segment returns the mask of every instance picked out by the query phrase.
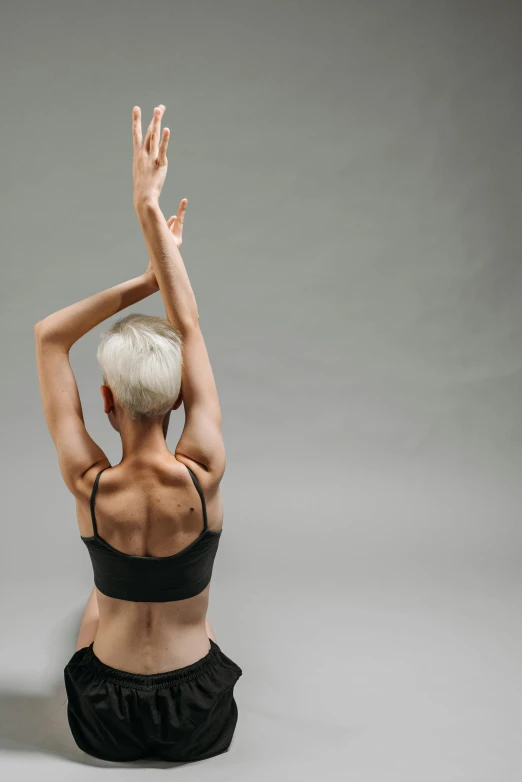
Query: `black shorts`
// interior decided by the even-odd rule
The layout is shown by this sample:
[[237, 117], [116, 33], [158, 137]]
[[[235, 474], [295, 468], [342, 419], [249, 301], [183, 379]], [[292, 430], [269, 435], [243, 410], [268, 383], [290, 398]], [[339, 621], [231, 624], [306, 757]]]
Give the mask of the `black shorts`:
[[173, 762], [184, 762], [201, 760], [226, 752], [231, 744], [238, 717], [238, 709], [233, 694], [234, 686], [242, 674], [241, 668], [223, 653], [213, 640], [209, 638], [211, 647], [206, 656], [188, 666], [168, 672], [142, 675], [124, 672], [104, 664], [94, 655], [93, 644], [76, 651], [63, 670], [68, 700], [67, 714], [71, 732], [78, 747], [88, 754], [101, 759], [119, 762], [150, 758]]

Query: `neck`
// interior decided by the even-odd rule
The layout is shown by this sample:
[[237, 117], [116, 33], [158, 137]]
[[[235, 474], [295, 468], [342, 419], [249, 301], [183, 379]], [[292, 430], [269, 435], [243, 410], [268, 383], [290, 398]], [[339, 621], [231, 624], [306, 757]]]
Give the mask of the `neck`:
[[163, 419], [142, 423], [125, 418], [120, 424], [120, 434], [122, 442], [122, 461], [138, 461], [142, 463], [148, 463], [156, 457], [170, 454], [166, 442], [166, 430]]

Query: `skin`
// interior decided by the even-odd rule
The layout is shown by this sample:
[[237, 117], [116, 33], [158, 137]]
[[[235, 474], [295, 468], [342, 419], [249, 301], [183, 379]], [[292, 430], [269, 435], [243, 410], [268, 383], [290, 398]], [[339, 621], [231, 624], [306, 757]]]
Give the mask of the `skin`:
[[[158, 204], [168, 165], [166, 154], [170, 133], [166, 127], [161, 133], [161, 119], [166, 108], [162, 105], [156, 108], [143, 140], [140, 108], [133, 108], [133, 203], [149, 253], [149, 264], [144, 273], [69, 306], [43, 319], [34, 326], [37, 365], [44, 415], [57, 452], [60, 471], [66, 485], [75, 498], [80, 535], [87, 538], [93, 534], [89, 503], [95, 477], [103, 467], [96, 500], [97, 531], [109, 544], [127, 554], [143, 556], [169, 556], [185, 548], [201, 533], [203, 522], [201, 503], [186, 466], [196, 474], [205, 496], [209, 529], [220, 530], [224, 519], [219, 485], [226, 463], [217, 390], [200, 326], [196, 302], [180, 252], [187, 199], [181, 199], [177, 213], [166, 220]], [[69, 352], [77, 340], [108, 318], [159, 290], [168, 319], [181, 333], [183, 348], [182, 390], [171, 410], [164, 417], [143, 423], [131, 420], [107, 384], [101, 386], [104, 413], [122, 441], [122, 460], [112, 467], [105, 453], [86, 430], [76, 381], [69, 360]], [[94, 587], [84, 612], [77, 641], [77, 650], [94, 642], [94, 653], [109, 666], [136, 673], [154, 673], [183, 667], [205, 656], [216, 637], [207, 617], [210, 584], [202, 593], [186, 600], [163, 603], [138, 603], [109, 598]], [[170, 415], [183, 404], [186, 422], [174, 453], [169, 452], [166, 441]]]

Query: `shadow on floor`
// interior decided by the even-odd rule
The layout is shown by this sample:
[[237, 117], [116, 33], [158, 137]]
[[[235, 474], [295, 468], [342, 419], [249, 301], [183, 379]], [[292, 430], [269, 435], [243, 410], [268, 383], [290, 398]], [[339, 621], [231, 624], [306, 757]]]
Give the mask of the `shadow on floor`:
[[[186, 765], [185, 763], [170, 763], [149, 759], [122, 763], [102, 760], [89, 756], [77, 747], [70, 731], [67, 716], [67, 694], [61, 673], [48, 693], [32, 693], [4, 687], [0, 690], [0, 751], [37, 752], [60, 757], [80, 764], [110, 768], [121, 767], [147, 767], [170, 768]], [[62, 650], [70, 650], [70, 657], [73, 653], [82, 613], [80, 611], [72, 627], [54, 637], [53, 644], [58, 651], [52, 658], [67, 661], [68, 657]]]

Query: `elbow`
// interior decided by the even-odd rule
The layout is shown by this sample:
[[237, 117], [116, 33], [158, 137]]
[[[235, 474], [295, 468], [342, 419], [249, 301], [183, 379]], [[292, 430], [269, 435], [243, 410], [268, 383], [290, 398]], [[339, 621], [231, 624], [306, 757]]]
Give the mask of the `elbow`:
[[190, 320], [188, 325], [198, 328], [200, 327], [200, 323], [199, 314], [196, 310], [196, 313], [194, 314]]
[[188, 332], [196, 330], [194, 329], [199, 329], [200, 325], [199, 320], [199, 315], [197, 312], [193, 315], [179, 320], [177, 324], [179, 329], [182, 334]]
[[34, 334], [36, 338], [40, 341], [46, 340], [49, 341], [49, 339], [52, 335], [52, 331], [49, 327], [49, 324], [45, 323], [45, 319], [35, 324], [33, 328]]

